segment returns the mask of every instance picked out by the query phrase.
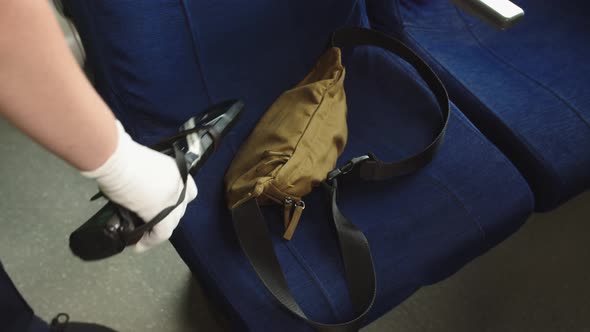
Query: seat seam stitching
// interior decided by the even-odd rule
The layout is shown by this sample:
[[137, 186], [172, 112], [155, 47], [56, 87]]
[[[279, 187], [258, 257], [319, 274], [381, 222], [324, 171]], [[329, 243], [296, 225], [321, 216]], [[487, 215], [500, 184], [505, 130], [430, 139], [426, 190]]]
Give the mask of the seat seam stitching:
[[341, 318], [340, 313], [337, 309], [335, 304], [332, 300], [327, 290], [319, 278], [315, 273], [309, 264], [307, 264], [306, 260], [290, 242], [287, 242], [285, 245], [295, 259], [308, 275], [310, 279], [319, 289], [324, 298], [328, 304], [329, 308], [333, 315], [337, 318]]
[[200, 59], [197, 44], [197, 37], [194, 31], [197, 28], [192, 23], [190, 14], [185, 0], [180, 0], [187, 27], [191, 37], [191, 43], [193, 51], [195, 63], [199, 71], [199, 77], [203, 86], [204, 91], [210, 104], [212, 103], [212, 99], [209, 90], [208, 85]]

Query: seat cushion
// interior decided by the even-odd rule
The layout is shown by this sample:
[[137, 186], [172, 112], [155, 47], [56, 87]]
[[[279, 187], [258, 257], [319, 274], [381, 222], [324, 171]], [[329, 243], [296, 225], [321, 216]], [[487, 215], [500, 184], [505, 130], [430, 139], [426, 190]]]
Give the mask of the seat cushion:
[[516, 165], [528, 181], [535, 193], [536, 210], [547, 211], [590, 186], [590, 62], [590, 44], [587, 39], [590, 26], [587, 16], [590, 5], [585, 1], [537, 1], [519, 0], [513, 1], [524, 8], [525, 16], [521, 23], [505, 32], [497, 31], [458, 10], [447, 0], [382, 0], [370, 2], [369, 14], [373, 27], [402, 37], [431, 62], [448, 86], [453, 100], [478, 128], [500, 148]]
[[[211, 298], [228, 317], [236, 331], [310, 331], [308, 327], [281, 309], [262, 285], [238, 245], [224, 197], [223, 176], [235, 153], [262, 114], [281, 92], [295, 85], [312, 67], [325, 48], [329, 33], [342, 25], [368, 25], [364, 4], [360, 1], [304, 1], [282, 2], [259, 0], [245, 6], [229, 1], [175, 2], [188, 22], [175, 38], [191, 38], [182, 48], [165, 52], [190, 54], [199, 65], [187, 67], [200, 79], [193, 87], [179, 87], [179, 93], [195, 94], [194, 104], [165, 109], [157, 101], [190, 98], [183, 95], [165, 95], [173, 89], [167, 87], [155, 96], [145, 93], [142, 115], [149, 114], [152, 122], [144, 128], [142, 123], [135, 124], [135, 138], [144, 143], [153, 142], [173, 128], [174, 117], [183, 112], [202, 110], [209, 102], [238, 97], [244, 99], [246, 108], [239, 122], [222, 142], [218, 150], [196, 176], [200, 195], [187, 209], [185, 217], [173, 236], [172, 242]], [[526, 183], [510, 162], [453, 106], [446, 139], [433, 164], [413, 175], [380, 183], [343, 183], [339, 199], [343, 212], [365, 232], [371, 244], [377, 271], [378, 297], [369, 322], [401, 302], [421, 286], [441, 280], [515, 231], [532, 211], [532, 197]], [[349, 108], [349, 141], [339, 162], [372, 151], [385, 160], [404, 157], [426, 146], [440, 125], [441, 114], [430, 94], [412, 71], [401, 65], [396, 57], [370, 46], [344, 51], [344, 64], [347, 68], [346, 88]], [[307, 207], [292, 241], [282, 241], [281, 210], [271, 207], [264, 209], [273, 237], [276, 251], [292, 290], [305, 312], [313, 319], [332, 322], [349, 319], [352, 315], [334, 233], [329, 225], [327, 203], [320, 192], [316, 191], [305, 198]], [[109, 26], [128, 14], [135, 25], [137, 12], [122, 5], [88, 12], [104, 12], [89, 19], [82, 10], [74, 14], [77, 24], [96, 25], [111, 36], [81, 34], [86, 43], [109, 45], [108, 38], [139, 39], [134, 28], [115, 30], [125, 35], [110, 35]], [[162, 62], [183, 79], [178, 82], [153, 80], [139, 69], [128, 76], [110, 73], [113, 80], [121, 80], [114, 93], [121, 96], [128, 78], [133, 90], [140, 81], [148, 87], [170, 84], [183, 84], [188, 77], [166, 59]], [[154, 34], [142, 38], [157, 38], [149, 45], [165, 44], [174, 34]], [[117, 52], [103, 54], [99, 52], [95, 58], [111, 66], [110, 57], [124, 57]], [[139, 62], [152, 57], [143, 53], [160, 52], [145, 48], [133, 51]], [[139, 117], [136, 108], [116, 109], [128, 118]], [[108, 6], [108, 1], [96, 0], [78, 6]], [[150, 24], [165, 25], [159, 15], [154, 14]], [[124, 8], [128, 13], [107, 14]], [[158, 61], [151, 60], [151, 66], [161, 66]], [[134, 70], [135, 65], [117, 70]]]
[[[446, 139], [437, 157], [427, 168], [414, 175], [388, 182], [343, 184], [340, 196], [340, 204], [344, 212], [366, 235], [371, 245], [376, 267], [378, 289], [376, 303], [368, 321], [375, 319], [400, 303], [421, 286], [434, 283], [452, 274], [470, 260], [486, 251], [517, 229], [532, 210], [532, 198], [527, 185], [513, 166], [454, 106]], [[237, 244], [229, 214], [225, 206], [222, 185], [223, 170], [218, 165], [228, 165], [246, 132], [235, 131], [231, 144], [226, 144], [196, 178], [202, 194], [188, 209], [184, 221], [174, 236], [173, 242], [181, 256], [200, 278], [211, 297], [221, 305], [238, 331], [258, 331], [280, 329], [284, 331], [312, 331], [281, 309], [262, 285]], [[422, 87], [396, 63], [380, 52], [359, 51], [344, 60], [348, 73], [346, 84], [349, 107], [349, 142], [340, 161], [372, 151], [387, 160], [399, 158], [427, 143], [440, 120], [439, 113], [433, 112], [434, 102]], [[273, 234], [276, 251], [291, 288], [304, 311], [312, 318], [328, 322], [343, 321], [353, 317], [333, 229], [330, 225], [327, 204], [318, 191], [305, 198], [307, 206], [293, 240], [289, 242], [282, 240], [281, 213], [278, 209], [266, 208], [265, 213]]]

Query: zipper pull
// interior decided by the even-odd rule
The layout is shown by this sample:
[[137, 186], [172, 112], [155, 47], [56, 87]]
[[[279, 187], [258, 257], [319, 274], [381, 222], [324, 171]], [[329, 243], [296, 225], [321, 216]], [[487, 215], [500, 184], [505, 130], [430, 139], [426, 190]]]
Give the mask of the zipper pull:
[[295, 206], [293, 214], [284, 233], [283, 237], [287, 240], [291, 240], [292, 237], [301, 217], [302, 213], [305, 208], [305, 203], [302, 201], [297, 201], [296, 203], [295, 201]]
[[287, 197], [284, 201], [284, 227], [287, 228], [289, 224], [291, 211], [293, 205], [293, 201], [291, 197]]

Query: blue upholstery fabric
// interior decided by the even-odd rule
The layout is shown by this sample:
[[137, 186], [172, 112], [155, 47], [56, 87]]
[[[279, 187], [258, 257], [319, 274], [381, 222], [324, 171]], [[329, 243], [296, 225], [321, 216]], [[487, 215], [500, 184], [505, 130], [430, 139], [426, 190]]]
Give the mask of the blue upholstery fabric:
[[534, 1], [520, 0], [514, 1], [523, 7], [526, 13], [522, 22], [505, 32], [497, 31], [458, 10], [447, 0], [372, 0], [368, 4], [372, 27], [402, 37], [433, 64], [449, 88], [453, 100], [478, 128], [514, 162], [528, 181], [535, 194], [536, 209], [542, 211], [549, 210], [590, 186], [590, 62], [590, 44], [588, 40], [590, 25], [587, 15], [590, 7], [587, 1]]
[[[97, 87], [127, 127], [133, 126], [135, 137], [142, 142], [149, 143], [170, 132], [186, 117], [206, 107], [208, 103], [236, 97], [245, 99], [246, 109], [240, 121], [196, 178], [201, 194], [188, 208], [185, 217], [171, 241], [212, 299], [229, 317], [236, 331], [310, 331], [308, 327], [282, 310], [262, 286], [237, 244], [223, 192], [223, 175], [233, 156], [258, 119], [280, 93], [296, 84], [308, 72], [324, 49], [330, 32], [343, 25], [368, 25], [364, 4], [360, 1], [294, 1], [254, 0], [247, 3], [235, 1], [95, 1], [70, 1], [69, 7], [88, 52], [89, 60], [97, 78]], [[401, 302], [421, 286], [441, 280], [515, 231], [532, 211], [532, 196], [526, 183], [510, 162], [453, 106], [447, 137], [435, 161], [419, 173], [389, 182], [344, 184], [339, 198], [344, 213], [364, 231], [372, 246], [378, 277], [378, 298], [369, 320], [375, 319]], [[349, 142], [340, 161], [372, 151], [386, 160], [403, 157], [425, 146], [440, 123], [440, 115], [430, 94], [409, 70], [395, 57], [374, 48], [364, 47], [345, 51], [346, 85], [349, 107]], [[305, 198], [307, 207], [293, 240], [288, 243], [280, 239], [280, 210], [269, 207], [265, 211], [274, 237], [276, 250], [292, 289], [303, 308], [312, 318], [327, 321], [345, 320], [352, 315], [334, 234], [327, 221], [326, 203], [318, 191]]]
[[23, 298], [16, 288], [0, 262], [0, 330], [8, 332], [45, 332], [49, 330], [49, 326], [44, 322], [34, 315], [33, 311]]

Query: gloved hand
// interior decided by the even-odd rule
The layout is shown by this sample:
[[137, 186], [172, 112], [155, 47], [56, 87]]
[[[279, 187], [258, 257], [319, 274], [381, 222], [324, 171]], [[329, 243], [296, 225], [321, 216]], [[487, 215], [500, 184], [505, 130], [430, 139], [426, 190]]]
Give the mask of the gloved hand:
[[[117, 120], [118, 136], [118, 143], [115, 151], [104, 164], [94, 171], [81, 172], [84, 176], [95, 179], [100, 189], [109, 199], [134, 212], [145, 221], [149, 221], [165, 208], [177, 202], [184, 185], [176, 163], [171, 157], [148, 148], [135, 142], [125, 131], [122, 125]], [[197, 188], [193, 179], [189, 174], [187, 181], [187, 189], [184, 201], [164, 219], [160, 222], [149, 232], [144, 234], [140, 241], [134, 246], [135, 252], [142, 252], [168, 239], [184, 214], [187, 204], [197, 196]]]

